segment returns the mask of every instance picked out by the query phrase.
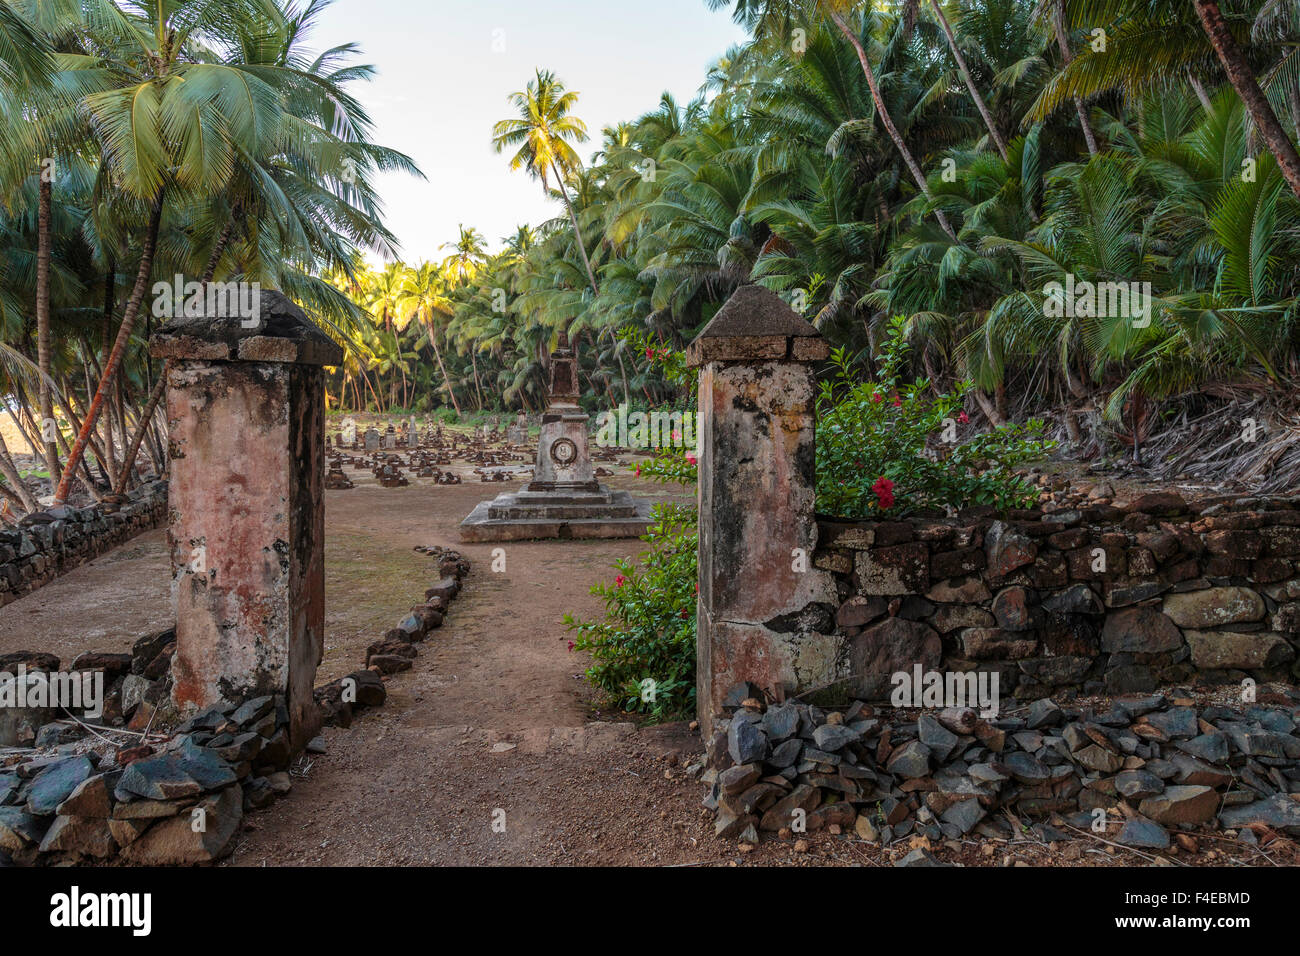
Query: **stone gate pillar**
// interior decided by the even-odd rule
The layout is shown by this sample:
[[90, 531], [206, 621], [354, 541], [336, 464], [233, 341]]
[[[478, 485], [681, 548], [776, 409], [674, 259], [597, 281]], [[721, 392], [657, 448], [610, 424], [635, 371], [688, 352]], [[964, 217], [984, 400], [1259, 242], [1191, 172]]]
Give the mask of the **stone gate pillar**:
[[688, 348], [687, 364], [700, 370], [701, 445], [698, 486], [699, 538], [697, 714], [706, 732], [731, 685], [750, 680], [776, 699], [837, 677], [836, 644], [816, 631], [817, 604], [833, 605], [837, 597], [830, 575], [811, 567], [816, 544], [814, 415], [816, 391], [813, 364], [828, 357], [829, 346], [812, 327], [772, 292], [752, 284], [739, 288]]
[[300, 309], [278, 292], [261, 292], [256, 317], [190, 317], [173, 319], [151, 339], [151, 355], [168, 360], [166, 393], [171, 469], [169, 489], [169, 540], [177, 618], [172, 700], [182, 713], [268, 694], [286, 695], [294, 747], [302, 746], [319, 728], [311, 687], [323, 650], [324, 608], [323, 532], [324, 366], [342, 364], [343, 351], [307, 319]]

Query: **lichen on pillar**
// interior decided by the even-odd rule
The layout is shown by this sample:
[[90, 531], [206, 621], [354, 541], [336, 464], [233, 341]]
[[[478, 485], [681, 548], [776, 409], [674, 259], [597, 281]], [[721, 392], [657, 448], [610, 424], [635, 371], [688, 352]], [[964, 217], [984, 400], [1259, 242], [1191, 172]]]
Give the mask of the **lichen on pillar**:
[[815, 513], [815, 403], [817, 390], [813, 364], [829, 357], [829, 346], [816, 330], [773, 293], [754, 284], [740, 287], [688, 348], [687, 364], [700, 370], [701, 452], [699, 464], [699, 594], [697, 616], [697, 713], [706, 730], [731, 686], [749, 680], [775, 700], [836, 680], [844, 669], [844, 650], [830, 618], [837, 597], [832, 577], [811, 564], [818, 537]]
[[150, 341], [151, 356], [167, 360], [166, 404], [171, 460], [168, 532], [177, 618], [172, 701], [181, 714], [268, 694], [283, 694], [288, 705], [293, 743], [301, 747], [319, 727], [311, 686], [324, 649], [324, 367], [342, 364], [343, 351], [282, 294], [263, 291], [256, 317], [203, 316], [172, 319]]

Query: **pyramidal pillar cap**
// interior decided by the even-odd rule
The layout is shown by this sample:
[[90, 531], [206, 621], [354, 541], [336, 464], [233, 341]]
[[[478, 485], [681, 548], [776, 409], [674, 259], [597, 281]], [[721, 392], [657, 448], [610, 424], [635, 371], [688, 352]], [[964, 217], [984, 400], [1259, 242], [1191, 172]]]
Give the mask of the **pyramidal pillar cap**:
[[687, 366], [698, 368], [710, 362], [739, 362], [772, 361], [812, 362], [825, 360], [829, 356], [830, 346], [814, 327], [795, 312], [776, 294], [758, 285], [749, 284], [739, 287], [688, 347], [686, 353]]
[[261, 289], [257, 294], [255, 314], [245, 316], [225, 314], [213, 315], [177, 316], [171, 319], [149, 339], [149, 352], [152, 357], [169, 360], [262, 362], [327, 366], [342, 365], [344, 350], [311, 321], [300, 308], [279, 291]]

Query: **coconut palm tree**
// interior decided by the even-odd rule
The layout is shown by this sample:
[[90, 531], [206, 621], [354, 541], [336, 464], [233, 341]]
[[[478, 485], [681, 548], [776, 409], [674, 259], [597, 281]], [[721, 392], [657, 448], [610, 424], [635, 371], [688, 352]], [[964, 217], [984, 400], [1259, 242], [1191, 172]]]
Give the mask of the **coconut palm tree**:
[[[813, 24], [829, 21], [851, 45], [856, 53], [862, 72], [868, 83], [878, 118], [917, 186], [927, 198], [932, 198], [925, 174], [901, 135], [887, 107], [863, 38], [850, 24], [853, 6], [851, 0], [734, 0], [733, 18], [739, 23], [748, 27], [759, 37], [770, 36], [785, 37], [793, 25], [800, 21]], [[956, 242], [957, 236], [943, 211], [936, 207], [933, 212], [942, 229]], [[733, 0], [708, 0], [710, 7], [716, 9], [730, 6]]]
[[439, 346], [439, 340], [442, 335], [438, 325], [439, 318], [451, 315], [452, 305], [448, 295], [448, 285], [446, 277], [439, 267], [432, 263], [425, 262], [403, 271], [396, 302], [397, 314], [407, 321], [413, 318], [425, 327], [429, 344], [433, 350], [448, 396], [457, 415], [461, 415], [461, 409]]
[[573, 226], [574, 236], [593, 294], [600, 294], [575, 209], [569, 197], [567, 183], [581, 168], [581, 161], [570, 144], [586, 142], [589, 137], [585, 124], [572, 113], [579, 94], [568, 90], [551, 72], [538, 69], [524, 90], [512, 93], [509, 99], [518, 112], [516, 116], [496, 122], [492, 132], [493, 147], [500, 154], [508, 148], [516, 150], [510, 161], [511, 170], [524, 169], [532, 176], [539, 179], [549, 196], [551, 180], [563, 201]]

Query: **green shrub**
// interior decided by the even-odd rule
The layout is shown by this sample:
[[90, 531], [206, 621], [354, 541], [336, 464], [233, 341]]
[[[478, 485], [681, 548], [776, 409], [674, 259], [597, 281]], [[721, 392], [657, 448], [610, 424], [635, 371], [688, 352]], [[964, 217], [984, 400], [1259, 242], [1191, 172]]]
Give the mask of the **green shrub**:
[[880, 517], [883, 513], [900, 514], [923, 508], [963, 507], [980, 504], [1010, 507], [1028, 505], [1037, 498], [1035, 486], [1012, 470], [1013, 465], [1045, 457], [1052, 444], [1043, 438], [1043, 423], [1036, 419], [1024, 424], [1008, 424], [966, 437], [958, 436], [968, 419], [962, 408], [972, 383], [962, 381], [951, 394], [935, 395], [926, 379], [906, 383], [901, 377], [907, 353], [903, 318], [893, 319], [888, 337], [877, 359], [880, 368], [875, 380], [860, 382], [844, 349], [833, 350], [831, 379], [821, 382], [817, 403], [817, 508], [820, 513], [849, 518]]
[[567, 614], [563, 623], [578, 635], [570, 649], [591, 651], [593, 661], [585, 676], [625, 711], [644, 714], [657, 721], [692, 715], [695, 705], [697, 532], [694, 508], [660, 503], [652, 509], [652, 523], [643, 539], [651, 546], [635, 560], [623, 559], [614, 564], [618, 574], [613, 583], [595, 585], [591, 592], [604, 598], [606, 611], [603, 622], [581, 621]]

